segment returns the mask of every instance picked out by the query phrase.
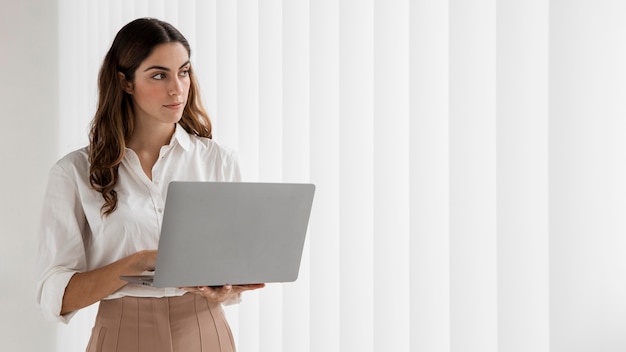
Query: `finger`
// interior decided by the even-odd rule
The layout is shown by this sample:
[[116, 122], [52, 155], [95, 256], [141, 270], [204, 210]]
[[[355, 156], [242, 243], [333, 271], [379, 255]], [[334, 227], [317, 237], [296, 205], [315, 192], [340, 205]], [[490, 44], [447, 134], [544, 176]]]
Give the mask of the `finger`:
[[239, 293], [250, 290], [254, 290], [259, 289], [265, 287], [265, 284], [251, 284], [247, 285], [235, 285], [233, 291]]
[[204, 286], [198, 287], [199, 291], [206, 295], [210, 295], [211, 297], [218, 298], [222, 296], [229, 295], [232, 290], [232, 286], [230, 285], [222, 285], [224, 286], [213, 287], [209, 286]]
[[190, 293], [199, 294], [201, 293], [199, 289], [191, 287], [180, 287], [180, 289], [184, 290]]
[[219, 294], [215, 293], [213, 289], [206, 287], [189, 287], [185, 288], [181, 288], [183, 289], [190, 293], [204, 297], [212, 301], [219, 301], [220, 299]]
[[232, 294], [233, 290], [233, 289], [232, 285], [225, 285], [214, 288], [211, 288], [212, 291], [215, 295], [221, 297], [219, 298], [223, 298], [227, 296]]
[[259, 283], [261, 284], [251, 284], [241, 285], [237, 285], [237, 287], [242, 289], [245, 290], [253, 290], [265, 287], [265, 284], [263, 283]]

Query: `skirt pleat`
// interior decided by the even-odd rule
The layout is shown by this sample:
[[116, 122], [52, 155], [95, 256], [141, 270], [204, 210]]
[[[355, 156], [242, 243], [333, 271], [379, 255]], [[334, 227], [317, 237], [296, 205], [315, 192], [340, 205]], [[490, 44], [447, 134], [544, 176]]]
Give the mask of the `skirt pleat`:
[[221, 305], [217, 303], [209, 303], [204, 297], [189, 293], [178, 297], [153, 298], [125, 297], [117, 299], [101, 301], [92, 334], [86, 352], [225, 352], [236, 352], [233, 336]]

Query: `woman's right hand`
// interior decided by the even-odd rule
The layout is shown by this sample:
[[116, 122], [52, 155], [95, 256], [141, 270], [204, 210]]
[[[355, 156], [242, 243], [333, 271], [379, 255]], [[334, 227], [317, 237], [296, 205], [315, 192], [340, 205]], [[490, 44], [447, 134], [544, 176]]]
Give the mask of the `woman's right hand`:
[[157, 250], [144, 250], [138, 252], [131, 256], [133, 258], [131, 266], [132, 273], [128, 273], [128, 275], [138, 275], [146, 271], [154, 271], [156, 263], [157, 254]]
[[61, 314], [65, 314], [88, 306], [105, 298], [127, 284], [127, 282], [120, 279], [120, 276], [131, 275], [139, 275], [146, 271], [154, 271], [157, 255], [157, 250], [143, 250], [100, 268], [90, 271], [77, 273], [72, 276], [65, 290], [62, 303]]

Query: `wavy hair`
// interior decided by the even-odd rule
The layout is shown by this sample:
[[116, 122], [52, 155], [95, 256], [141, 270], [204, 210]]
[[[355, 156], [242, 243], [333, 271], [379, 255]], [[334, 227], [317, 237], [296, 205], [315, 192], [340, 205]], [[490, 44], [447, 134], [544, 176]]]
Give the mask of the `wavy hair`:
[[[126, 80], [132, 82], [138, 67], [153, 51], [156, 46], [167, 43], [180, 42], [191, 56], [190, 45], [184, 36], [170, 24], [154, 18], [141, 18], [128, 23], [117, 33], [101, 67], [98, 78], [98, 106], [92, 122], [89, 137], [89, 181], [93, 189], [101, 193], [104, 200], [101, 212], [104, 217], [116, 211], [118, 199], [115, 189], [119, 176], [119, 166], [125, 154], [126, 145], [134, 129], [133, 101], [130, 95], [124, 91], [119, 77], [120, 73], [124, 75]], [[188, 133], [203, 137], [212, 138], [212, 128], [210, 119], [203, 106], [197, 81], [191, 67], [189, 72], [190, 84], [187, 103], [179, 123]]]

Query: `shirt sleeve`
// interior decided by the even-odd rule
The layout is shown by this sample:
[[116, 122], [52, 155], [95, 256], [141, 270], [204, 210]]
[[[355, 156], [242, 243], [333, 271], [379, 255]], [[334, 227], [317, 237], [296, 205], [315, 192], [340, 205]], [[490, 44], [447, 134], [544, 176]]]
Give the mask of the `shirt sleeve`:
[[238, 156], [236, 152], [231, 151], [228, 158], [225, 166], [226, 170], [225, 174], [226, 176], [226, 180], [230, 182], [241, 182], [242, 178], [238, 160]]
[[40, 225], [39, 240], [37, 299], [40, 308], [44, 316], [49, 319], [68, 323], [75, 312], [61, 315], [62, 302], [66, 286], [73, 275], [78, 272], [85, 271], [87, 267], [83, 234], [86, 227], [86, 222], [75, 180], [57, 163], [50, 171], [48, 183], [43, 203]]

